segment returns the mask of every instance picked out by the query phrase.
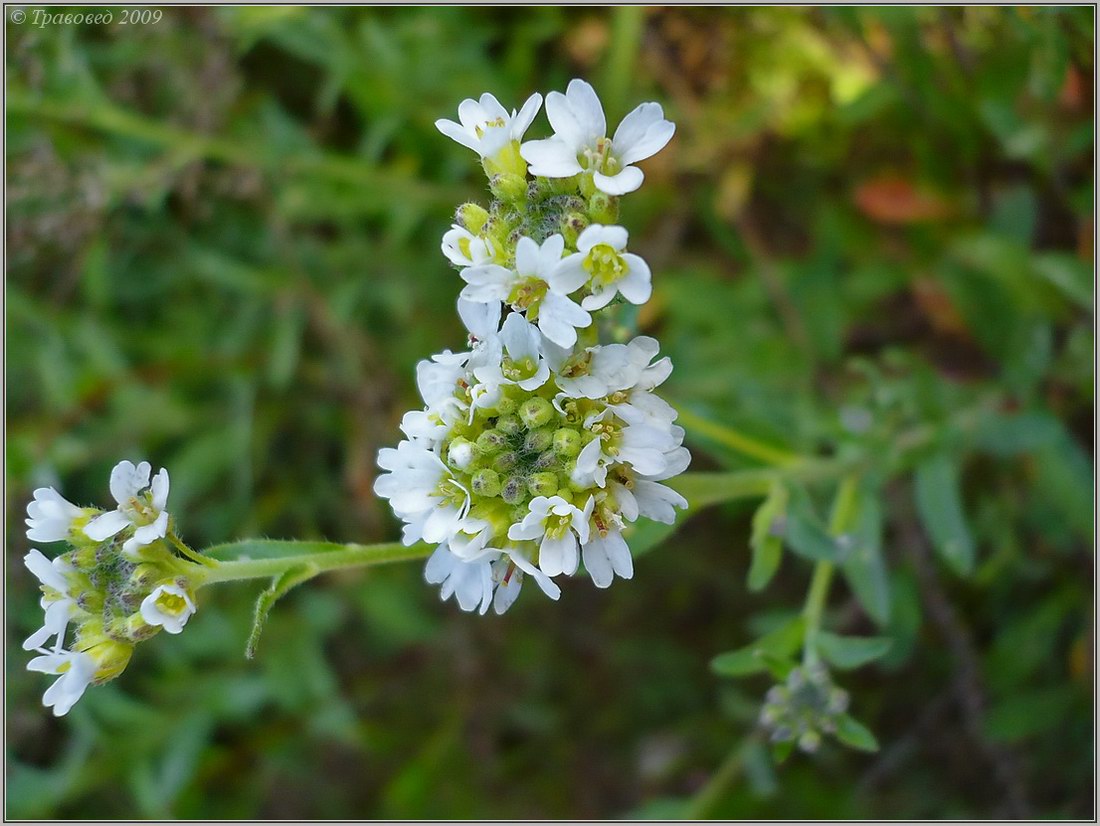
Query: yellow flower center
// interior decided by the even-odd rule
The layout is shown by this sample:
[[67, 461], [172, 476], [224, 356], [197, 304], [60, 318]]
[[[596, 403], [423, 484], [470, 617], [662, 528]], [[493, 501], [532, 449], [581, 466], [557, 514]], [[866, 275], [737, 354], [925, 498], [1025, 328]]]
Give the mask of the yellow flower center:
[[584, 269], [588, 272], [594, 285], [606, 287], [618, 281], [626, 275], [627, 267], [623, 258], [614, 248], [607, 244], [596, 244], [589, 252], [583, 262]]

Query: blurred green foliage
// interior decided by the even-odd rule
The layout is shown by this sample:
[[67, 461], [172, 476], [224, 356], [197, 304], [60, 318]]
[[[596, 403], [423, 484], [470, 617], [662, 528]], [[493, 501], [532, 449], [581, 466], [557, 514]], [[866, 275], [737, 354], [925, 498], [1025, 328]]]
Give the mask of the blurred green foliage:
[[[1093, 13], [1092, 8], [167, 8], [156, 25], [40, 26], [8, 22], [7, 816], [68, 818], [659, 817], [1088, 817], [1092, 815]], [[61, 722], [38, 706], [44, 679], [27, 672], [19, 641], [38, 624], [37, 589], [23, 566], [22, 512], [34, 486], [53, 483], [77, 503], [103, 503], [108, 471], [118, 458], [148, 459], [172, 472], [171, 508], [192, 545], [256, 535], [368, 542], [395, 537], [395, 523], [370, 493], [377, 448], [397, 441], [400, 413], [415, 405], [414, 362], [464, 340], [453, 306], [460, 283], [437, 249], [454, 207], [484, 188], [472, 156], [437, 133], [431, 124], [487, 89], [512, 106], [532, 91], [560, 89], [575, 75], [595, 83], [613, 123], [640, 100], [659, 99], [679, 128], [622, 219], [655, 272], [656, 295], [638, 319], [677, 364], [667, 391], [690, 412], [798, 452], [828, 454], [854, 444], [883, 457], [865, 480], [870, 557], [847, 566], [826, 614], [831, 632], [892, 638], [884, 657], [842, 679], [883, 748], [874, 756], [831, 746], [776, 767], [753, 730], [768, 679], [722, 680], [707, 669], [710, 659], [783, 624], [802, 601], [810, 565], [786, 557], [766, 590], [748, 590], [753, 503], [705, 510], [640, 561], [636, 578], [601, 593], [578, 580], [555, 605], [529, 592], [505, 618], [466, 617], [422, 582], [419, 564], [326, 576], [276, 606], [255, 662], [242, 659], [255, 588], [240, 584], [210, 591], [185, 634], [144, 644], [121, 680], [93, 691]], [[689, 429], [697, 469], [752, 467], [719, 440]], [[812, 484], [800, 520], [825, 502]]]

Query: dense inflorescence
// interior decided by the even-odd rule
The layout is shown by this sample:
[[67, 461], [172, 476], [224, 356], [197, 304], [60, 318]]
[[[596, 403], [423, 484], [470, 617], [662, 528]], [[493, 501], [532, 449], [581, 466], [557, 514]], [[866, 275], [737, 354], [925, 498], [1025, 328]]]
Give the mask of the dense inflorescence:
[[417, 382], [425, 407], [407, 414], [400, 425], [407, 439], [379, 453], [380, 474], [375, 487], [404, 522], [404, 541], [436, 544], [425, 577], [466, 610], [503, 612], [514, 602], [526, 574], [555, 600], [561, 592], [552, 578], [576, 573], [581, 563], [598, 588], [633, 575], [633, 560], [622, 529], [640, 516], [670, 524], [687, 501], [662, 482], [684, 471], [690, 460], [674, 410], [654, 392], [673, 369], [654, 338], [599, 344], [597, 320], [624, 302], [644, 304], [652, 293], [650, 269], [641, 257], [628, 251], [629, 233], [617, 224], [620, 196], [639, 188], [644, 176], [633, 164], [663, 149], [675, 130], [657, 103], [644, 103], [631, 112], [609, 139], [601, 104], [589, 84], [574, 79], [565, 94], [549, 93], [545, 107], [555, 134], [550, 139], [520, 143], [542, 103], [537, 93], [511, 115], [489, 93], [459, 105], [460, 122], [436, 121], [440, 131], [480, 154], [494, 200], [487, 208], [470, 202], [458, 208], [454, 226], [443, 236], [442, 249], [464, 282], [456, 307], [470, 334], [468, 352], [439, 354], [417, 365]]

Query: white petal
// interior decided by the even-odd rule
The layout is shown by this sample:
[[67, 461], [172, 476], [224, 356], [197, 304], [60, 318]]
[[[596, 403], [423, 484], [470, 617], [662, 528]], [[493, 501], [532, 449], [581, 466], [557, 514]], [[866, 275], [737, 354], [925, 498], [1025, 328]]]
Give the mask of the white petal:
[[576, 538], [572, 531], [567, 531], [564, 535], [558, 538], [544, 537], [539, 549], [539, 566], [546, 575], [553, 577], [563, 573], [571, 575], [575, 572], [578, 564], [577, 545]]
[[593, 181], [598, 190], [610, 195], [623, 195], [637, 190], [644, 181], [644, 174], [638, 167], [628, 166], [613, 176], [607, 176], [598, 172], [593, 173]]
[[624, 118], [617, 129], [612, 141], [613, 152], [623, 165], [629, 165], [652, 156], [661, 150], [671, 139], [675, 131], [675, 124], [664, 119], [662, 107], [658, 104], [650, 102], [641, 104]]
[[495, 334], [499, 330], [502, 307], [500, 300], [486, 303], [473, 302], [459, 297], [457, 301], [457, 308], [460, 317], [469, 332], [479, 339], [484, 340]]
[[542, 95], [534, 92], [525, 102], [517, 115], [512, 119], [510, 131], [510, 135], [513, 140], [521, 141], [526, 131], [537, 114], [542, 103]]
[[613, 569], [607, 555], [603, 541], [599, 534], [594, 534], [582, 548], [582, 557], [585, 568], [596, 587], [601, 588], [607, 588], [612, 582], [614, 578]]
[[594, 246], [602, 244], [610, 246], [615, 250], [620, 252], [626, 248], [628, 241], [628, 233], [624, 226], [593, 224], [588, 227], [578, 236], [577, 245], [578, 250], [585, 252], [591, 250]]
[[109, 487], [113, 497], [120, 504], [137, 495], [139, 491], [148, 486], [151, 467], [149, 463], [144, 461], [135, 467], [129, 460], [123, 460], [112, 469]]
[[116, 509], [102, 514], [85, 525], [84, 532], [91, 539], [98, 542], [108, 539], [130, 524], [130, 520]]
[[579, 289], [588, 281], [589, 275], [583, 264], [585, 257], [584, 253], [575, 253], [561, 260], [550, 275], [547, 280], [551, 290], [561, 295], [567, 295]]
[[521, 145], [521, 156], [530, 164], [529, 171], [534, 176], [557, 178], [569, 177], [578, 174], [583, 170], [577, 159], [576, 151], [561, 140], [552, 138], [529, 141]]
[[152, 480], [151, 486], [152, 502], [154, 507], [158, 510], [163, 510], [166, 506], [170, 485], [169, 475], [166, 469], [162, 468]]
[[532, 239], [525, 236], [519, 239], [516, 245], [515, 259], [516, 263], [516, 268], [515, 272], [521, 276], [534, 276], [538, 274], [539, 266], [539, 245]]
[[636, 255], [625, 253], [623, 258], [628, 268], [626, 275], [617, 282], [616, 286], [622, 295], [633, 304], [638, 305], [645, 303], [650, 297], [652, 293], [651, 274], [648, 266], [644, 260]]
[[31, 549], [24, 557], [24, 564], [36, 577], [41, 583], [61, 593], [66, 593], [68, 589], [68, 582], [51, 560], [46, 557], [37, 549]]
[[570, 109], [585, 138], [584, 143], [589, 146], [594, 143], [596, 139], [606, 136], [606, 122], [602, 105], [592, 86], [583, 80], [579, 79], [572, 79], [568, 85], [566, 95]]
[[688, 508], [688, 503], [684, 497], [667, 486], [654, 482], [639, 479], [635, 480], [634, 495], [641, 515], [665, 524], [673, 524], [676, 518], [675, 507]]
[[462, 145], [480, 154], [480, 141], [475, 134], [468, 131], [461, 125], [452, 121], [444, 119], [435, 120], [435, 126], [441, 133]]

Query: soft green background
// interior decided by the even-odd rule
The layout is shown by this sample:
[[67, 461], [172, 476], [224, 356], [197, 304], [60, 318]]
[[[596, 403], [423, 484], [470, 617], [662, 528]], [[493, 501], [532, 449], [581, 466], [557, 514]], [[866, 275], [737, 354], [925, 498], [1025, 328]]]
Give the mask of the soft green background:
[[[8, 23], [7, 527], [7, 816], [76, 818], [667, 817], [1091, 817], [1093, 801], [1092, 638], [1092, 9], [1084, 8], [818, 9], [165, 8], [159, 23], [54, 26]], [[487, 89], [516, 107], [530, 92], [560, 89], [575, 75], [595, 83], [613, 124], [640, 100], [659, 99], [679, 128], [622, 217], [655, 274], [655, 294], [638, 319], [677, 364], [667, 393], [699, 414], [800, 452], [830, 455], [840, 444], [891, 447], [901, 433], [925, 427], [948, 465], [927, 464], [922, 521], [908, 465], [881, 469], [895, 647], [884, 662], [838, 677], [884, 747], [871, 756], [829, 746], [776, 768], [751, 734], [768, 679], [722, 680], [707, 668], [714, 654], [743, 645], [802, 603], [810, 566], [790, 556], [766, 592], [746, 590], [751, 502], [706, 511], [638, 563], [636, 578], [601, 593], [579, 577], [554, 605], [530, 587], [505, 618], [466, 616], [422, 582], [420, 564], [322, 577], [278, 605], [253, 662], [242, 659], [255, 586], [240, 583], [208, 591], [185, 633], [142, 644], [125, 674], [55, 721], [38, 703], [48, 679], [27, 673], [19, 643], [39, 621], [35, 583], [21, 565], [23, 509], [35, 485], [56, 484], [76, 502], [106, 504], [108, 470], [123, 456], [171, 469], [171, 510], [193, 545], [257, 535], [369, 542], [396, 537], [395, 521], [371, 492], [377, 448], [397, 442], [399, 415], [415, 404], [414, 362], [464, 339], [453, 305], [461, 283], [438, 250], [456, 204], [487, 195], [472, 154], [438, 134], [431, 124]], [[834, 589], [826, 622], [835, 632], [875, 632], [842, 581]], [[931, 555], [927, 538], [968, 531], [977, 554], [970, 574]], [[697, 469], [751, 466], [723, 446], [689, 433]], [[955, 411], [991, 397], [1001, 412], [961, 435], [942, 425]], [[960, 473], [961, 499], [934, 482]], [[529, 136], [549, 134], [542, 115]]]

